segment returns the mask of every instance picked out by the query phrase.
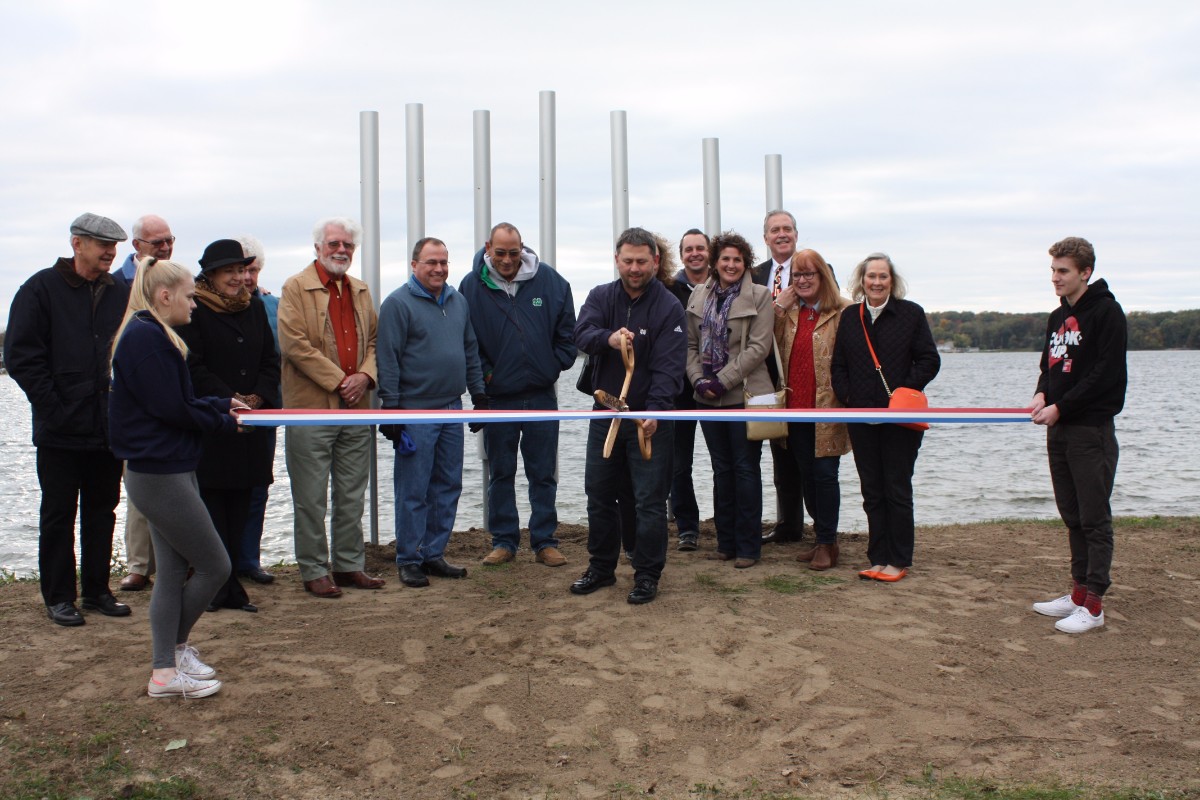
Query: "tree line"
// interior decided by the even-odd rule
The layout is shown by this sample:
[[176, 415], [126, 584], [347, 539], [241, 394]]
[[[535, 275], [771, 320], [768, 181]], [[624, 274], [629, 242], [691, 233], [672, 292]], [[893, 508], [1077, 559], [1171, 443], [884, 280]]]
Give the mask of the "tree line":
[[[949, 344], [958, 349], [1026, 351], [1040, 351], [1043, 347], [1048, 313], [957, 312], [949, 311], [927, 313], [935, 341], [940, 345]], [[1127, 314], [1129, 329], [1129, 350], [1200, 349], [1200, 309], [1182, 311], [1150, 312], [1133, 311]]]

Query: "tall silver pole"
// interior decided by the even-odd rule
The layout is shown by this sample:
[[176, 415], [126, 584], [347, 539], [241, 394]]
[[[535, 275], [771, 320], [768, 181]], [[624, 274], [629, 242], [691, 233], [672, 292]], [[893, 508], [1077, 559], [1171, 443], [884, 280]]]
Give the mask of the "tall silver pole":
[[544, 90], [539, 93], [540, 149], [539, 169], [540, 185], [540, 202], [539, 231], [540, 239], [539, 254], [542, 261], [557, 268], [556, 247], [556, 157], [555, 92], [551, 90]]
[[765, 156], [765, 162], [766, 212], [783, 208], [782, 175], [782, 156], [778, 154], [770, 154]]
[[[491, 164], [490, 141], [490, 111], [476, 109], [473, 113], [474, 185], [474, 245], [476, 250], [483, 247], [489, 237], [491, 224]], [[482, 474], [482, 528], [489, 531], [488, 524], [490, 508], [488, 490], [490, 467], [483, 435], [475, 434]]]
[[705, 231], [710, 237], [721, 233], [720, 192], [719, 143], [718, 138], [704, 138], [702, 142], [703, 164], [704, 218]]
[[408, 254], [419, 240], [425, 236], [424, 154], [423, 139], [423, 105], [419, 103], [410, 103], [405, 105], [406, 135], [406, 193], [408, 245], [405, 261], [409, 262]]
[[[376, 312], [380, 302], [380, 219], [379, 196], [379, 120], [377, 111], [361, 111], [360, 116], [360, 187], [361, 223], [363, 227], [363, 239], [360, 254], [360, 266], [364, 280], [368, 286]], [[370, 540], [372, 544], [379, 544], [379, 492], [377, 438], [371, 435], [369, 463], [370, 500]], [[371, 404], [377, 405], [378, 399], [374, 397]]]
[[627, 115], [625, 111], [617, 110], [610, 112], [611, 166], [613, 242], [629, 227], [629, 197]]
[[474, 245], [477, 250], [484, 246], [490, 232], [491, 223], [491, 193], [490, 110], [475, 110], [473, 114], [474, 178]]

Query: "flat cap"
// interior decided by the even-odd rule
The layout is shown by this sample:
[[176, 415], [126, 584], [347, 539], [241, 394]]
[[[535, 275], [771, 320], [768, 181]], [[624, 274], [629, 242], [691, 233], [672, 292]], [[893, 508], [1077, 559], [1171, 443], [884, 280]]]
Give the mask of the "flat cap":
[[89, 237], [100, 241], [111, 242], [122, 242], [128, 238], [125, 232], [118, 223], [108, 218], [93, 213], [87, 212], [76, 218], [70, 226], [70, 234]]

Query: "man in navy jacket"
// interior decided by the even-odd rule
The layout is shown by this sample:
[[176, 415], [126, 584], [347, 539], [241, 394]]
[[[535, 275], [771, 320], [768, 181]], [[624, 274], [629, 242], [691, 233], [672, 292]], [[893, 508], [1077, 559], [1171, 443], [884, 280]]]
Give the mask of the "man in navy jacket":
[[1094, 247], [1086, 240], [1071, 236], [1051, 246], [1051, 279], [1061, 304], [1049, 317], [1037, 388], [1032, 404], [1032, 421], [1046, 426], [1050, 473], [1059, 512], [1068, 530], [1073, 584], [1070, 593], [1056, 599], [1032, 604], [1037, 613], [1060, 618], [1055, 628], [1065, 633], [1082, 633], [1104, 625], [1101, 599], [1111, 583], [1110, 572], [1114, 540], [1110, 502], [1119, 455], [1113, 418], [1123, 409], [1127, 382], [1127, 322], [1123, 311], [1103, 279], [1089, 286], [1095, 263]]
[[[617, 239], [615, 259], [619, 280], [593, 288], [581, 309], [574, 333], [577, 347], [591, 356], [592, 385], [618, 397], [626, 374], [621, 352], [622, 339], [632, 348], [636, 363], [626, 400], [631, 410], [671, 410], [681, 389], [686, 360], [687, 340], [683, 307], [657, 277], [660, 259], [655, 235], [641, 228], [630, 228]], [[621, 546], [620, 525], [616, 502], [623, 471], [632, 479], [636, 503], [637, 537], [633, 558], [635, 585], [627, 600], [638, 605], [655, 599], [667, 549], [666, 500], [670, 490], [673, 429], [671, 421], [622, 420], [610, 459], [601, 455], [610, 425], [609, 419], [596, 419], [589, 424], [584, 486], [588, 497], [589, 567], [570, 587], [573, 594], [587, 594], [616, 582], [614, 574]], [[637, 433], [637, 424], [651, 445], [651, 460], [641, 458]]]
[[128, 237], [112, 219], [85, 212], [70, 227], [73, 256], [35, 274], [15, 293], [4, 346], [5, 366], [31, 402], [38, 478], [42, 494], [39, 530], [39, 566], [41, 589], [50, 619], [61, 626], [79, 626], [85, 622], [77, 607], [74, 537], [77, 510], [80, 517], [80, 577], [83, 608], [111, 616], [128, 616], [130, 608], [116, 601], [108, 587], [115, 508], [119, 500], [122, 465], [108, 448], [108, 400], [110, 385], [110, 347], [127, 307], [129, 291], [109, 274], [118, 243]]
[[[484, 248], [476, 253], [471, 273], [462, 280], [459, 290], [467, 301], [477, 341], [489, 409], [497, 410], [553, 410], [558, 408], [555, 384], [561, 372], [573, 366], [577, 353], [573, 340], [575, 315], [570, 284], [523, 243], [518, 229], [507, 222], [494, 226]], [[489, 469], [487, 526], [492, 536], [492, 552], [482, 560], [485, 565], [497, 565], [513, 560], [520, 536], [515, 490], [517, 455], [520, 448], [529, 487], [530, 515], [530, 545], [538, 562], [553, 567], [567, 564], [557, 542], [556, 477], [559, 424], [557, 420], [486, 424], [482, 428]]]

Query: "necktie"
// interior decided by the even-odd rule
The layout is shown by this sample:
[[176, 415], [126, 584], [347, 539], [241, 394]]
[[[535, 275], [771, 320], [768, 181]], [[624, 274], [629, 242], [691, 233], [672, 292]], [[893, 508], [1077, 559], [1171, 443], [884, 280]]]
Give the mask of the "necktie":
[[782, 267], [777, 265], [774, 276], [772, 291], [772, 297], [775, 298], [779, 295], [782, 289], [781, 281], [782, 275]]

